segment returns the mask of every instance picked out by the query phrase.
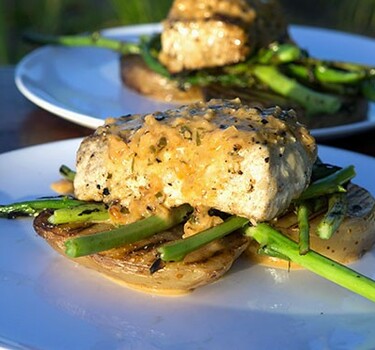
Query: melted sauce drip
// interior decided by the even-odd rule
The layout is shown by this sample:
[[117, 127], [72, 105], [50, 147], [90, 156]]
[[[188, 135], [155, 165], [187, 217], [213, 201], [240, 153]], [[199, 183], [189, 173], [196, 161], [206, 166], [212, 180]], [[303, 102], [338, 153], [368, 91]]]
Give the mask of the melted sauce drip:
[[74, 194], [73, 182], [65, 179], [61, 179], [52, 183], [50, 186], [52, 190], [59, 194], [64, 195]]

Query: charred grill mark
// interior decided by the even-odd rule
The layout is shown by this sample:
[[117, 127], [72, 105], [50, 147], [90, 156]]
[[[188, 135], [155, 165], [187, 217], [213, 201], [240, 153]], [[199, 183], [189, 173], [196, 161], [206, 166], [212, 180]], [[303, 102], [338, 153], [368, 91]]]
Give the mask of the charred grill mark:
[[68, 238], [77, 236], [81, 234], [85, 234], [87, 230], [94, 226], [95, 224], [90, 223], [92, 224], [79, 225], [75, 226], [69, 225], [61, 225], [57, 226], [52, 224], [50, 224], [51, 226], [50, 227], [44, 226], [50, 230], [52, 226], [52, 228], [53, 234], [59, 236]]
[[156, 250], [157, 247], [161, 245], [161, 242], [160, 244], [156, 243], [152, 243], [146, 242], [144, 244], [140, 245], [137, 246], [130, 250], [125, 253], [125, 257], [127, 254], [128, 256], [136, 254], [144, 254], [148, 252], [152, 252]]
[[348, 187], [347, 200], [349, 204], [348, 211], [348, 215], [355, 217], [360, 217], [365, 215], [371, 212], [372, 208], [374, 208], [375, 204], [375, 200], [374, 199], [369, 192], [355, 185], [351, 184]]
[[161, 258], [157, 258], [153, 263], [150, 268], [150, 274], [153, 274], [158, 271], [164, 268], [166, 264]]
[[94, 209], [90, 209], [84, 210], [77, 215], [79, 216], [88, 215], [93, 213], [101, 211], [100, 210], [96, 208]]
[[54, 230], [54, 234], [63, 237], [69, 236], [67, 238], [73, 237], [77, 236], [81, 234], [84, 234], [86, 230], [94, 226], [94, 224], [88, 224], [84, 226], [78, 226], [74, 228], [73, 228], [69, 226], [65, 226], [58, 229]]
[[88, 230], [95, 226], [95, 224], [91, 223], [67, 224], [55, 225], [48, 222], [48, 217], [52, 214], [52, 210], [45, 210], [37, 216], [34, 220], [34, 227], [39, 229], [45, 233], [53, 236], [57, 236], [61, 238], [68, 238], [76, 236], [80, 234], [85, 234], [87, 230]]
[[129, 251], [125, 252], [124, 251], [124, 256], [129, 256], [137, 254], [143, 254], [155, 252], [157, 248], [165, 244], [166, 243], [173, 241], [173, 239], [169, 238], [167, 238], [161, 239], [157, 237], [159, 235], [155, 235], [153, 240], [142, 241], [135, 244], [134, 245]]

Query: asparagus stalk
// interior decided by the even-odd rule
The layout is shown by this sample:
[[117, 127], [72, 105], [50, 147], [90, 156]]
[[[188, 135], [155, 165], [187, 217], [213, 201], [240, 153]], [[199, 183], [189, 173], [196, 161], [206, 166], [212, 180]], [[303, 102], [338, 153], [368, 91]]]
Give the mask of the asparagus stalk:
[[297, 206], [297, 215], [299, 231], [299, 253], [302, 255], [306, 254], [309, 251], [310, 247], [310, 232], [309, 217], [310, 211], [308, 205], [304, 202]]
[[268, 249], [288, 258], [293, 262], [343, 287], [375, 302], [375, 281], [349, 268], [319, 254], [311, 250], [304, 255], [300, 255], [298, 244], [285, 236], [267, 224], [263, 223], [251, 227], [247, 226], [244, 230], [245, 235], [254, 239], [259, 243], [261, 247], [266, 247]]
[[333, 165], [324, 163], [318, 158], [313, 165], [311, 179], [312, 182], [316, 182], [315, 181], [330, 175], [343, 168]]
[[339, 71], [348, 72], [365, 72], [366, 77], [370, 77], [375, 76], [375, 68], [372, 66], [356, 63], [350, 62], [336, 61], [322, 60], [317, 58], [311, 57], [305, 57], [302, 61], [306, 66], [315, 67], [321, 66], [325, 66]]
[[109, 215], [108, 210], [105, 204], [101, 203], [91, 203], [87, 204], [83, 204], [72, 208], [63, 208], [55, 210], [53, 213], [48, 219], [49, 222], [56, 225], [59, 224], [68, 223], [85, 222], [89, 221], [93, 222], [104, 221], [109, 219]]
[[188, 205], [183, 205], [172, 210], [166, 216], [156, 215], [152, 216], [127, 225], [124, 225], [111, 230], [98, 233], [91, 235], [81, 236], [67, 240], [65, 243], [66, 250], [65, 251], [66, 255], [73, 258], [89, 255], [114, 248], [141, 240], [168, 229], [180, 223], [185, 220], [187, 216], [191, 211], [191, 207]]
[[73, 181], [76, 174], [75, 171], [74, 171], [67, 166], [62, 164], [59, 170], [60, 174], [66, 179], [70, 181]]
[[346, 192], [345, 188], [342, 186], [353, 178], [356, 174], [353, 166], [349, 166], [339, 170], [330, 175], [320, 179], [314, 182], [299, 196], [298, 201], [314, 198], [337, 192]]
[[366, 71], [345, 71], [334, 69], [324, 65], [319, 65], [315, 67], [311, 67], [304, 65], [302, 61], [301, 63], [297, 64], [290, 64], [286, 66], [289, 72], [298, 77], [311, 82], [329, 83], [338, 84], [355, 84], [361, 81], [366, 78]]
[[341, 102], [337, 97], [317, 92], [308, 88], [294, 80], [284, 75], [275, 66], [255, 65], [251, 69], [252, 73], [263, 83], [267, 85], [270, 89], [283, 96], [287, 97], [301, 105], [305, 109], [308, 114], [312, 115], [322, 113], [332, 114], [338, 111], [341, 106]]
[[159, 37], [152, 37], [151, 40], [147, 37], [141, 38], [140, 47], [139, 45], [140, 50], [139, 54], [141, 54], [144, 61], [149, 68], [155, 72], [167, 78], [171, 78], [169, 71], [161, 64], [157, 57], [157, 53], [154, 47], [157, 43], [156, 44], [156, 40], [160, 41]]
[[363, 71], [351, 71], [353, 72], [345, 71], [341, 71], [333, 69], [323, 65], [319, 65], [314, 70], [314, 74], [317, 80], [321, 82], [327, 83], [346, 84], [350, 84], [357, 83], [362, 80], [366, 77], [366, 73]]
[[68, 197], [52, 197], [50, 198], [45, 198], [27, 201], [18, 202], [6, 205], [0, 205], [0, 218], [6, 218], [13, 219], [17, 217], [26, 216], [34, 216], [46, 209], [55, 209], [71, 207], [78, 206], [88, 202], [81, 201]]
[[101, 36], [99, 32], [95, 32], [90, 35], [80, 36], [73, 35], [61, 36], [56, 36], [40, 34], [38, 33], [29, 32], [24, 34], [24, 39], [32, 43], [39, 44], [49, 44], [66, 46], [75, 47], [82, 47], [87, 46], [92, 47], [103, 48], [113, 50], [118, 52], [122, 54], [139, 54], [141, 50], [138, 44], [136, 43], [119, 41], [119, 40], [112, 39]]
[[288, 43], [283, 44], [277, 43], [273, 43], [265, 48], [261, 48], [254, 57], [250, 61], [255, 63], [266, 64], [281, 64], [293, 62], [303, 58], [303, 53], [299, 47], [295, 45]]
[[160, 258], [164, 261], [179, 261], [183, 260], [186, 255], [191, 252], [219, 238], [221, 238], [238, 229], [241, 228], [249, 222], [249, 220], [241, 217], [232, 216], [225, 221], [223, 223], [201, 232], [187, 238], [176, 241], [158, 248], [158, 252], [160, 253]]
[[329, 197], [328, 204], [328, 210], [319, 224], [318, 224], [316, 232], [319, 237], [323, 239], [329, 239], [337, 230], [344, 219], [346, 214], [348, 205], [346, 195], [345, 193], [334, 193]]

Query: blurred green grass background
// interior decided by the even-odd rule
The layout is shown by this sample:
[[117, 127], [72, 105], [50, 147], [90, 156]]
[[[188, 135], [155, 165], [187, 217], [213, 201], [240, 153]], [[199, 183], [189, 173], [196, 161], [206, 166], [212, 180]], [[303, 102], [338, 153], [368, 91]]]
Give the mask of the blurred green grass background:
[[[74, 34], [94, 31], [99, 29], [141, 23], [157, 22], [164, 19], [173, 0], [32, 0], [0, 0], [0, 65], [15, 64], [33, 48], [22, 41], [22, 33], [28, 30], [52, 34]], [[375, 0], [280, 0], [284, 8], [285, 15], [290, 23], [310, 25], [336, 29], [375, 37]]]

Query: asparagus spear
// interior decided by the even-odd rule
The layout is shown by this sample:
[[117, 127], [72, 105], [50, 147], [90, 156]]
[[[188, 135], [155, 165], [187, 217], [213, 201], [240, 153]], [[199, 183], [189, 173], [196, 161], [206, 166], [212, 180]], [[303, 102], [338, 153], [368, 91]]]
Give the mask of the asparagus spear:
[[132, 243], [141, 240], [168, 229], [184, 221], [189, 213], [191, 212], [191, 207], [188, 205], [183, 205], [171, 210], [168, 215], [163, 216], [157, 215], [151, 216], [142, 220], [110, 230], [91, 235], [77, 237], [75, 238], [69, 239], [65, 242], [66, 250], [65, 252], [67, 256], [74, 258], [92, 254], [118, 247], [122, 245]]
[[296, 61], [302, 59], [304, 55], [302, 51], [298, 46], [288, 43], [282, 44], [275, 42], [269, 45], [268, 47], [260, 49], [253, 58], [250, 59], [250, 62], [262, 64], [282, 64]]
[[311, 67], [304, 65], [302, 61], [301, 63], [297, 64], [291, 64], [287, 65], [287, 70], [294, 75], [305, 80], [312, 82], [328, 83], [341, 84], [353, 84], [358, 83], [363, 80], [366, 76], [366, 72], [364, 70], [360, 71], [345, 71], [334, 69], [324, 65], [319, 65], [315, 67]]
[[318, 224], [316, 233], [320, 238], [325, 239], [329, 239], [339, 227], [345, 217], [348, 205], [346, 195], [345, 193], [335, 193], [330, 196], [328, 202], [328, 210], [319, 224]]
[[242, 227], [249, 222], [249, 220], [241, 217], [232, 216], [222, 223], [218, 225], [206, 230], [184, 239], [179, 240], [163, 246], [157, 249], [160, 254], [160, 258], [164, 261], [179, 261], [183, 260], [186, 255], [191, 252], [219, 238], [221, 238], [238, 229]]
[[140, 48], [140, 53], [144, 61], [149, 68], [155, 72], [159, 74], [168, 78], [171, 78], [169, 71], [161, 64], [157, 57], [158, 52], [159, 50], [154, 48], [160, 41], [160, 36], [155, 36], [150, 38], [148, 37], [142, 37], [139, 48]]
[[327, 164], [328, 163], [323, 163], [320, 158], [318, 158], [313, 165], [311, 178], [311, 182], [315, 182], [315, 181], [332, 174], [341, 169], [343, 169], [342, 168], [335, 165]]
[[356, 175], [355, 173], [354, 166], [349, 166], [335, 172], [330, 175], [320, 179], [314, 182], [299, 196], [298, 201], [305, 200], [305, 199], [314, 198], [328, 194], [338, 192], [346, 192], [345, 188], [342, 186], [352, 179]]
[[306, 254], [309, 250], [310, 248], [309, 243], [310, 245], [310, 230], [309, 219], [310, 209], [307, 203], [303, 202], [298, 205], [297, 209], [297, 213], [299, 232], [299, 253], [302, 255]]
[[6, 218], [13, 219], [17, 217], [24, 216], [34, 216], [46, 209], [56, 209], [77, 206], [87, 203], [83, 201], [78, 200], [68, 197], [53, 197], [49, 198], [45, 198], [27, 201], [19, 202], [14, 203], [6, 205], [0, 205], [0, 218]]
[[109, 219], [109, 215], [107, 207], [104, 203], [89, 203], [73, 207], [56, 209], [53, 213], [48, 219], [49, 222], [56, 225], [59, 224], [67, 223], [84, 222], [89, 221], [91, 222], [104, 221]]
[[74, 47], [82, 47], [86, 46], [93, 47], [104, 48], [116, 51], [122, 54], [139, 54], [141, 50], [138, 44], [130, 42], [125, 42], [114, 39], [104, 37], [97, 32], [92, 33], [91, 35], [79, 36], [74, 35], [58, 36], [46, 35], [38, 33], [30, 32], [24, 33], [24, 39], [30, 43], [41, 44], [51, 44]]
[[70, 181], [73, 181], [76, 174], [75, 171], [74, 171], [67, 166], [62, 164], [59, 170], [60, 174], [66, 179]]
[[308, 88], [294, 80], [287, 77], [280, 72], [277, 67], [262, 65], [254, 65], [251, 69], [253, 74], [263, 83], [267, 85], [270, 89], [283, 96], [287, 97], [301, 105], [305, 109], [308, 114], [312, 115], [322, 113], [327, 113], [332, 114], [338, 111], [341, 106], [341, 101], [336, 97], [330, 95], [317, 92]]
[[254, 239], [259, 243], [261, 247], [266, 247], [270, 250], [287, 257], [291, 261], [343, 287], [375, 302], [375, 281], [349, 268], [319, 254], [311, 250], [302, 256], [299, 252], [298, 244], [285, 236], [267, 224], [262, 223], [256, 226], [248, 227], [243, 230], [245, 235]]

